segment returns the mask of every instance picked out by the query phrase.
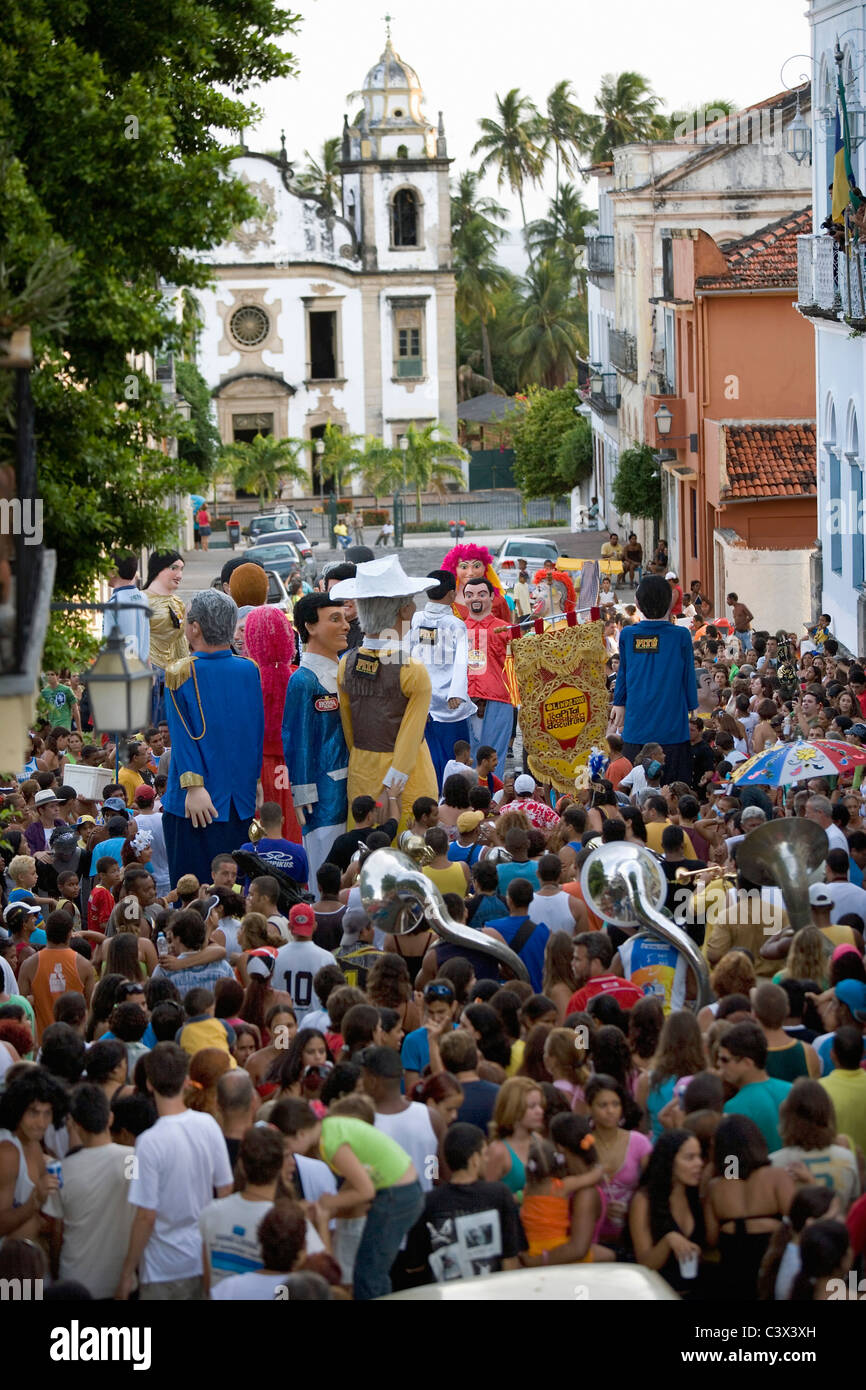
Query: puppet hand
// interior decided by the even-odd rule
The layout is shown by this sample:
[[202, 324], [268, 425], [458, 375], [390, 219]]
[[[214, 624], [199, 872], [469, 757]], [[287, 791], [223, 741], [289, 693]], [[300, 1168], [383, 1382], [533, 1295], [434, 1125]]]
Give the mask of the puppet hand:
[[186, 795], [185, 810], [186, 817], [190, 819], [193, 826], [197, 828], [205, 828], [217, 819], [217, 812], [207, 790], [204, 786], [189, 788]]

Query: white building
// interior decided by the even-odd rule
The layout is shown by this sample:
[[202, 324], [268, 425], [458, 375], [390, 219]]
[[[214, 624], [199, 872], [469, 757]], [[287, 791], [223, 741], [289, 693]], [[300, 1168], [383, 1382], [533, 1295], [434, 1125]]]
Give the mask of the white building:
[[[681, 396], [675, 377], [676, 310], [670, 299], [672, 267], [664, 262], [672, 228], [705, 230], [719, 245], [734, 242], [807, 205], [810, 195], [809, 173], [786, 152], [784, 130], [795, 116], [797, 92], [785, 92], [699, 129], [688, 129], [672, 141], [625, 145], [615, 150], [612, 164], [598, 165], [598, 234], [587, 236], [588, 297], [590, 360], [596, 366], [596, 388], [591, 395], [595, 469], [591, 486], [607, 526], [621, 534], [635, 528], [647, 551], [652, 529], [618, 516], [611, 494], [620, 453], [645, 442], [655, 449], [665, 449], [652, 418], [660, 398]], [[662, 458], [663, 510], [660, 535], [666, 539], [672, 557], [679, 551], [678, 486], [683, 463]], [[799, 88], [799, 101], [808, 115], [808, 88]], [[687, 452], [687, 462], [696, 469], [700, 459]], [[676, 441], [681, 451], [690, 441]]]
[[812, 158], [814, 235], [799, 237], [798, 309], [812, 320], [815, 329], [818, 508], [820, 549], [813, 578], [813, 618], [819, 612], [831, 613], [834, 633], [851, 653], [866, 654], [866, 593], [864, 589], [863, 450], [866, 421], [866, 295], [866, 257], [861, 246], [852, 246], [847, 256], [820, 227], [831, 210], [828, 188], [833, 176], [836, 103], [836, 50], [838, 44], [854, 149], [852, 158], [855, 180], [862, 189], [865, 174], [863, 138], [866, 128], [863, 110], [866, 51], [866, 5], [812, 0], [809, 10], [814, 97], [812, 117]]
[[[436, 422], [456, 434], [455, 285], [451, 264], [449, 166], [441, 112], [437, 129], [427, 123], [421, 108], [423, 93], [416, 73], [394, 53], [389, 37], [385, 50], [363, 81], [361, 110], [353, 127], [344, 117], [342, 144], [342, 209], [335, 213], [317, 196], [298, 190], [288, 158], [243, 151], [230, 166], [262, 203], [261, 214], [235, 229], [232, 239], [208, 257], [216, 276], [213, 287], [200, 295], [204, 324], [198, 347], [199, 367], [213, 391], [220, 433], [224, 442], [250, 440], [258, 433], [315, 440], [329, 422], [349, 435], [376, 436], [396, 445], [411, 422], [419, 427]], [[314, 452], [308, 450], [309, 486], [295, 488], [296, 495], [320, 491]]]

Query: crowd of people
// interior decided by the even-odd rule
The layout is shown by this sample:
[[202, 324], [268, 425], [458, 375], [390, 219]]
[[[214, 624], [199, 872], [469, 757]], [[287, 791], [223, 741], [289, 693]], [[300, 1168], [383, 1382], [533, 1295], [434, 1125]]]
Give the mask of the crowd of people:
[[[601, 588], [611, 712], [604, 761], [564, 796], [533, 777], [519, 741], [509, 651], [515, 613], [483, 547], [458, 546], [424, 579], [406, 575], [398, 558], [349, 549], [287, 616], [267, 606], [259, 567], [240, 555], [185, 606], [177, 595], [183, 557], [156, 554], [142, 591], [132, 562], [119, 557], [114, 588], [135, 596], [112, 620], [146, 652], [154, 674], [152, 721], [122, 748], [91, 729], [85, 689], [69, 674], [46, 672], [42, 707], [48, 716], [7, 784], [2, 808], [3, 918], [0, 963], [0, 1274], [42, 1279], [67, 1299], [211, 1300], [360, 1298], [536, 1265], [630, 1262], [656, 1272], [683, 1299], [806, 1301], [834, 1298], [866, 1251], [866, 966], [866, 809], [855, 751], [866, 747], [866, 670], [839, 650], [827, 616], [802, 634], [763, 632], [735, 594], [725, 623], [707, 624], [667, 568], [642, 577], [632, 604]], [[645, 845], [668, 879], [667, 910], [701, 952], [712, 985], [708, 1003], [676, 944], [601, 916], [583, 872], [599, 845]], [[826, 832], [827, 855], [808, 892], [809, 924], [792, 930], [783, 896], [737, 870], [743, 844], [771, 820], [804, 817]], [[367, 857], [407, 843], [453, 924], [474, 929], [464, 944], [440, 938], [416, 902], [382, 920], [362, 890]], [[831, 739], [851, 749], [850, 767], [792, 790], [764, 778], [732, 780], [736, 767], [781, 739]], [[84, 800], [72, 767], [120, 768], [98, 797]], [[492, 948], [505, 944], [520, 961], [519, 978]], [[566, 585], [551, 616], [574, 609]]]

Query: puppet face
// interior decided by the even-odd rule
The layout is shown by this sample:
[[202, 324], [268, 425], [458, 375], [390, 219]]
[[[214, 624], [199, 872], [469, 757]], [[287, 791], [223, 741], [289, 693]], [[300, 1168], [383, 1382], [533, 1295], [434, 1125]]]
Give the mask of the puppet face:
[[552, 612], [558, 614], [563, 612], [566, 595], [565, 587], [548, 576], [548, 580], [535, 586], [533, 593], [533, 614], [537, 616], [543, 616]]
[[475, 620], [481, 620], [485, 618], [492, 612], [493, 596], [489, 589], [487, 582], [480, 583], [469, 580], [464, 588], [464, 601], [469, 610], [469, 616]]
[[485, 563], [481, 560], [474, 559], [470, 560], [462, 560], [457, 563], [456, 571], [458, 586], [464, 586], [469, 581], [473, 579], [483, 578], [485, 574]]
[[323, 607], [318, 610], [318, 621], [314, 624], [307, 621], [306, 626], [308, 636], [307, 649], [313, 653], [327, 656], [334, 660], [346, 649], [349, 624], [345, 614], [344, 607]]

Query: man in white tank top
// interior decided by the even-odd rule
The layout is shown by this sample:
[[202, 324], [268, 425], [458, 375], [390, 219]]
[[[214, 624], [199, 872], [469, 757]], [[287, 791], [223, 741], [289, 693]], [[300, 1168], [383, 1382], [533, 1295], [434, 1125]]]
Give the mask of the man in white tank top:
[[575, 930], [585, 930], [582, 922], [580, 901], [560, 887], [563, 866], [559, 856], [554, 854], [545, 854], [537, 862], [537, 872], [541, 887], [536, 891], [528, 908], [528, 915], [534, 923], [547, 926], [549, 932], [562, 931], [574, 936]]
[[423, 1192], [431, 1191], [439, 1170], [439, 1145], [444, 1132], [444, 1123], [439, 1115], [424, 1104], [407, 1100], [400, 1092], [402, 1065], [400, 1054], [389, 1047], [368, 1047], [361, 1052], [362, 1086], [376, 1108], [375, 1127], [393, 1138], [413, 1160]]

